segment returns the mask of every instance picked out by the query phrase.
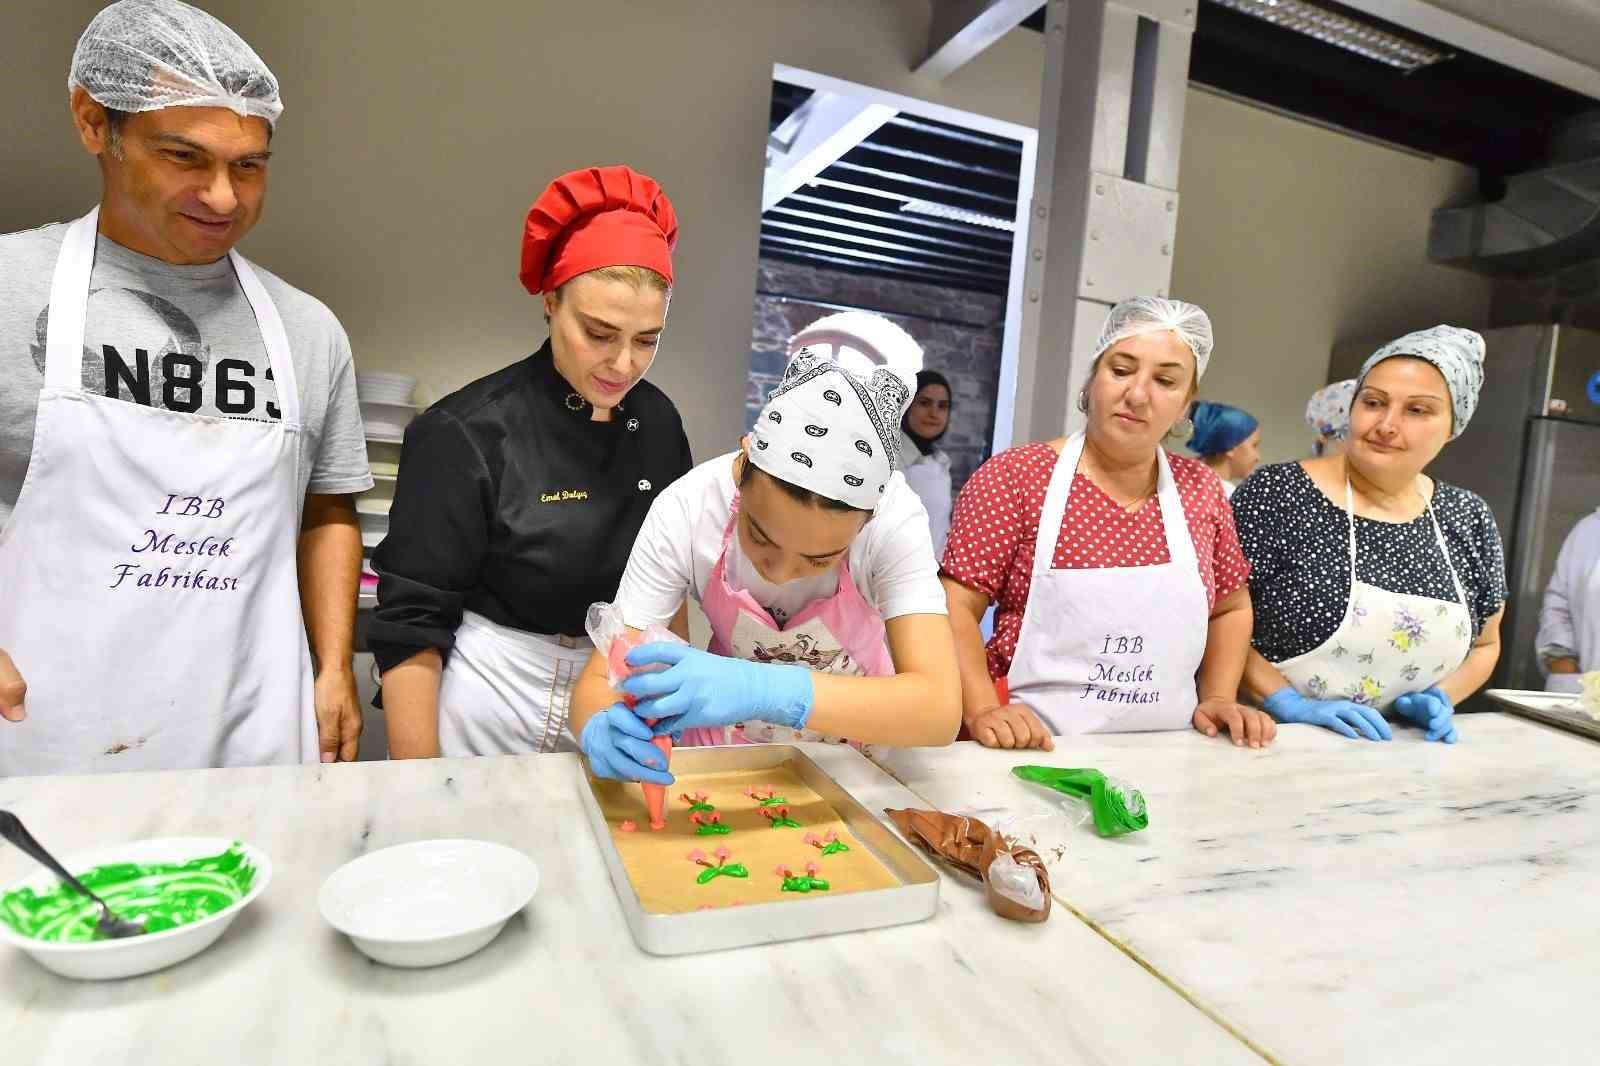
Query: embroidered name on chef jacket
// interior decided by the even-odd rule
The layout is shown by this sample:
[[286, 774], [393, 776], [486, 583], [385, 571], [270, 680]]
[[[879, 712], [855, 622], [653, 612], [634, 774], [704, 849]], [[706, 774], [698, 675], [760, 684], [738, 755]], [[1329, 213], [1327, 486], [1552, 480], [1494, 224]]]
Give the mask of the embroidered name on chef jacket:
[[542, 493], [540, 497], [540, 503], [546, 503], [563, 502], [575, 500], [585, 500], [589, 498], [588, 490], [574, 489], [564, 489], [550, 493]]

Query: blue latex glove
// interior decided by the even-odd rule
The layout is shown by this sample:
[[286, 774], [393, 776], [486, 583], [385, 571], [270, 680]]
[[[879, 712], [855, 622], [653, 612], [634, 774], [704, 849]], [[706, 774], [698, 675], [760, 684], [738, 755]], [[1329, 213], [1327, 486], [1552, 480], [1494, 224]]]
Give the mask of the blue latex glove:
[[[658, 719], [654, 733], [676, 735], [690, 728], [727, 726], [750, 720], [761, 720], [801, 729], [810, 717], [814, 700], [810, 670], [798, 666], [754, 663], [664, 641], [637, 646], [627, 653], [627, 663], [636, 669], [620, 686], [623, 692], [639, 700], [638, 715]], [[642, 673], [638, 668], [655, 664], [667, 665], [668, 669]]]
[[1396, 711], [1425, 730], [1427, 740], [1454, 744], [1459, 737], [1453, 722], [1453, 703], [1437, 686], [1433, 686], [1422, 692], [1398, 696], [1393, 705]]
[[1379, 711], [1373, 708], [1347, 700], [1313, 700], [1301, 694], [1291, 686], [1286, 686], [1264, 700], [1263, 706], [1279, 723], [1299, 723], [1319, 725], [1353, 739], [1359, 735], [1367, 739], [1387, 741], [1392, 739], [1392, 730]]
[[593, 716], [586, 724], [579, 739], [580, 748], [589, 760], [592, 771], [598, 777], [630, 781], [644, 781], [660, 785], [672, 785], [675, 779], [663, 766], [663, 753], [651, 743], [654, 731], [633, 711], [619, 703]]

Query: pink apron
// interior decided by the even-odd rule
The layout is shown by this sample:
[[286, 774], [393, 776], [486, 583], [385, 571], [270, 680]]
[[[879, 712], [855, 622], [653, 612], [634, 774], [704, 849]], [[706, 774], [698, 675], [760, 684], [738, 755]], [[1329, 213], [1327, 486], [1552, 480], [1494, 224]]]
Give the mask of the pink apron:
[[[712, 570], [700, 604], [711, 626], [710, 652], [756, 662], [801, 665], [818, 672], [852, 676], [891, 676], [896, 671], [886, 643], [885, 627], [881, 616], [863, 599], [852, 578], [847, 555], [840, 563], [837, 592], [828, 598], [811, 602], [781, 627], [747, 590], [731, 588], [726, 578], [727, 555], [739, 509], [739, 498], [736, 494], [722, 544], [722, 551]], [[797, 740], [843, 742], [843, 738], [753, 720], [728, 728], [688, 729], [676, 743], [687, 746], [738, 743], [781, 742]]]

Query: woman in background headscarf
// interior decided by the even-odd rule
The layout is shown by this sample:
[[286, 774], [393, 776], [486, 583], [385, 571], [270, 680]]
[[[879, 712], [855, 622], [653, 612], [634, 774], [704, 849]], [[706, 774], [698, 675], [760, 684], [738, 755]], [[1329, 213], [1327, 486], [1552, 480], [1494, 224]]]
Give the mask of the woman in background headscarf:
[[1242, 409], [1219, 403], [1200, 401], [1192, 406], [1190, 417], [1195, 429], [1187, 445], [1222, 481], [1225, 495], [1231, 497], [1238, 486], [1259, 465], [1261, 432], [1256, 418]]
[[1484, 340], [1471, 330], [1440, 326], [1404, 336], [1373, 353], [1360, 370], [1345, 454], [1263, 467], [1235, 494], [1232, 503], [1242, 544], [1251, 564], [1250, 588], [1255, 611], [1253, 645], [1245, 675], [1246, 686], [1278, 721], [1318, 724], [1353, 738], [1391, 739], [1384, 713], [1392, 711], [1425, 729], [1428, 740], [1456, 741], [1453, 707], [1485, 683], [1498, 659], [1500, 622], [1506, 595], [1502, 544], [1492, 514], [1480, 496], [1425, 476], [1424, 469], [1470, 422], [1483, 382]]
[[[1053, 749], [1055, 734], [1193, 729], [1214, 737], [1226, 729], [1236, 745], [1264, 746], [1276, 733], [1269, 715], [1236, 702], [1251, 627], [1245, 563], [1218, 480], [1195, 460], [1169, 454], [1164, 447], [1192, 401], [1213, 349], [1211, 322], [1201, 307], [1175, 300], [1145, 296], [1118, 303], [1107, 318], [1077, 408], [1087, 416], [1086, 429], [1070, 437], [1012, 448], [987, 461], [965, 486], [958, 502], [942, 568], [961, 671], [964, 721], [974, 740], [989, 747]], [[996, 604], [995, 636], [984, 646], [978, 624], [991, 603]]]
[[948, 536], [952, 504], [951, 462], [949, 455], [935, 445], [949, 429], [952, 393], [947, 379], [937, 371], [923, 370], [916, 374], [916, 389], [911, 405], [902, 419], [901, 468], [906, 480], [922, 501], [927, 513], [935, 558], [941, 556]]
[[1305, 421], [1318, 436], [1313, 444], [1313, 457], [1342, 455], [1350, 427], [1350, 415], [1357, 384], [1354, 378], [1332, 383], [1316, 391], [1309, 399], [1305, 414]]

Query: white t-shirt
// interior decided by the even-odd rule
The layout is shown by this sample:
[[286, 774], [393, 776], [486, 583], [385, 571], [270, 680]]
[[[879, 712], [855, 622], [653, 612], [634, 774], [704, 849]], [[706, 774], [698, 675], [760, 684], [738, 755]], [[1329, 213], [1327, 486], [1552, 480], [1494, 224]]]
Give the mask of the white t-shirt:
[[[735, 453], [727, 453], [698, 465], [656, 497], [634, 545], [615, 600], [626, 625], [640, 629], [669, 622], [688, 595], [700, 603], [721, 550], [736, 492], [732, 471]], [[945, 595], [937, 574], [926, 510], [898, 471], [891, 479], [875, 513], [852, 543], [847, 556], [852, 576], [862, 597], [886, 620], [910, 614], [948, 614]], [[742, 554], [736, 532], [729, 540], [728, 582], [747, 591], [782, 624], [808, 603], [836, 592], [839, 569], [778, 586], [765, 581]]]

